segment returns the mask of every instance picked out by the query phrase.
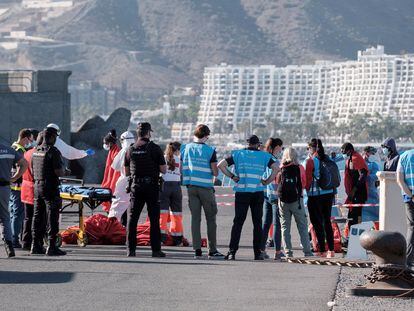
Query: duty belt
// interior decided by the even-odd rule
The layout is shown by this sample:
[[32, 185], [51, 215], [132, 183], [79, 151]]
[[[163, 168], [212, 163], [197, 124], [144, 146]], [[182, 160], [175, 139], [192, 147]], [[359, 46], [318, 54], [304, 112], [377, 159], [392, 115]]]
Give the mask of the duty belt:
[[141, 177], [137, 178], [138, 177], [134, 178], [134, 182], [137, 184], [156, 184], [157, 182], [151, 177]]
[[10, 184], [10, 182], [6, 181], [0, 181], [0, 186], [9, 186]]

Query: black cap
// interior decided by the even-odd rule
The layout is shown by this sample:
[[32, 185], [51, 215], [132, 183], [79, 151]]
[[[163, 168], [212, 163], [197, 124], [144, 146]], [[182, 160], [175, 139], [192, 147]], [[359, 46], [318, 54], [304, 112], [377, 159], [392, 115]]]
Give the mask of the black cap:
[[371, 146], [368, 146], [364, 148], [364, 152], [367, 153], [376, 154], [377, 150], [376, 148]]
[[137, 126], [137, 130], [147, 131], [151, 131], [151, 132], [153, 131], [151, 127], [151, 124], [147, 122], [139, 122]]
[[58, 133], [59, 132], [55, 129], [56, 128], [48, 127], [44, 129], [44, 133], [45, 132], [58, 136], [59, 136]]
[[261, 144], [261, 142], [257, 136], [255, 135], [251, 135], [247, 140], [248, 143], [252, 145], [259, 144]]

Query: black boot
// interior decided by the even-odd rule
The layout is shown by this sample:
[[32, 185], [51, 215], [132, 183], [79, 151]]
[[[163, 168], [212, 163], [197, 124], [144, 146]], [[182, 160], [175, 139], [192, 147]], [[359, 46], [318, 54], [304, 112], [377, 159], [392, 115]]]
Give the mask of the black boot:
[[229, 250], [227, 254], [224, 258], [226, 260], [236, 260], [236, 252], [232, 250]]
[[10, 241], [5, 241], [4, 244], [5, 249], [6, 253], [6, 254], [8, 258], [15, 257], [15, 252], [13, 247], [13, 243]]
[[29, 251], [31, 250], [31, 243], [23, 243], [22, 248], [22, 250]]
[[37, 242], [33, 241], [30, 253], [32, 255], [44, 255], [46, 253], [46, 249], [43, 247], [42, 243]]
[[134, 249], [129, 249], [128, 247], [127, 252], [127, 257], [136, 257], [136, 250]]
[[62, 250], [58, 247], [56, 245], [56, 239], [50, 239], [49, 241], [49, 245], [46, 251], [46, 255], [49, 256], [63, 256], [67, 254], [66, 252]]
[[162, 258], [166, 257], [166, 254], [160, 250], [158, 251], [153, 251], [152, 253], [152, 257]]

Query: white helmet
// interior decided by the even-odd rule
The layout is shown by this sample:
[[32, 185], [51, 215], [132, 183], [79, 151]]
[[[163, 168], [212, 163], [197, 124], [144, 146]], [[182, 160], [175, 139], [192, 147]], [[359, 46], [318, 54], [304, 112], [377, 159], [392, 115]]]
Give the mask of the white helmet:
[[121, 142], [122, 148], [127, 148], [132, 144], [135, 142], [135, 138], [133, 133], [130, 131], [126, 131], [120, 136], [120, 140]]
[[127, 131], [123, 133], [122, 133], [120, 137], [121, 140], [131, 139], [135, 139], [134, 135], [131, 131]]
[[56, 130], [59, 137], [61, 133], [61, 131], [58, 125], [53, 123], [49, 124], [48, 124], [46, 128], [52, 128]]

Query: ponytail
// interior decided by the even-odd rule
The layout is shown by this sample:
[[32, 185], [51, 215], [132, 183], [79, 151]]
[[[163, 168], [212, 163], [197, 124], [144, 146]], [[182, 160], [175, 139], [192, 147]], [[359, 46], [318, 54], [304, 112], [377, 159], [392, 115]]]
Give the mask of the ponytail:
[[179, 150], [180, 150], [181, 145], [182, 144], [176, 141], [174, 142], [170, 142], [167, 146], [165, 152], [167, 165], [169, 170], [172, 171], [174, 171], [176, 167], [176, 162], [174, 158], [174, 153]]
[[316, 138], [312, 138], [308, 144], [308, 146], [316, 150], [317, 155], [320, 160], [324, 160], [326, 156], [324, 148], [321, 140]]

